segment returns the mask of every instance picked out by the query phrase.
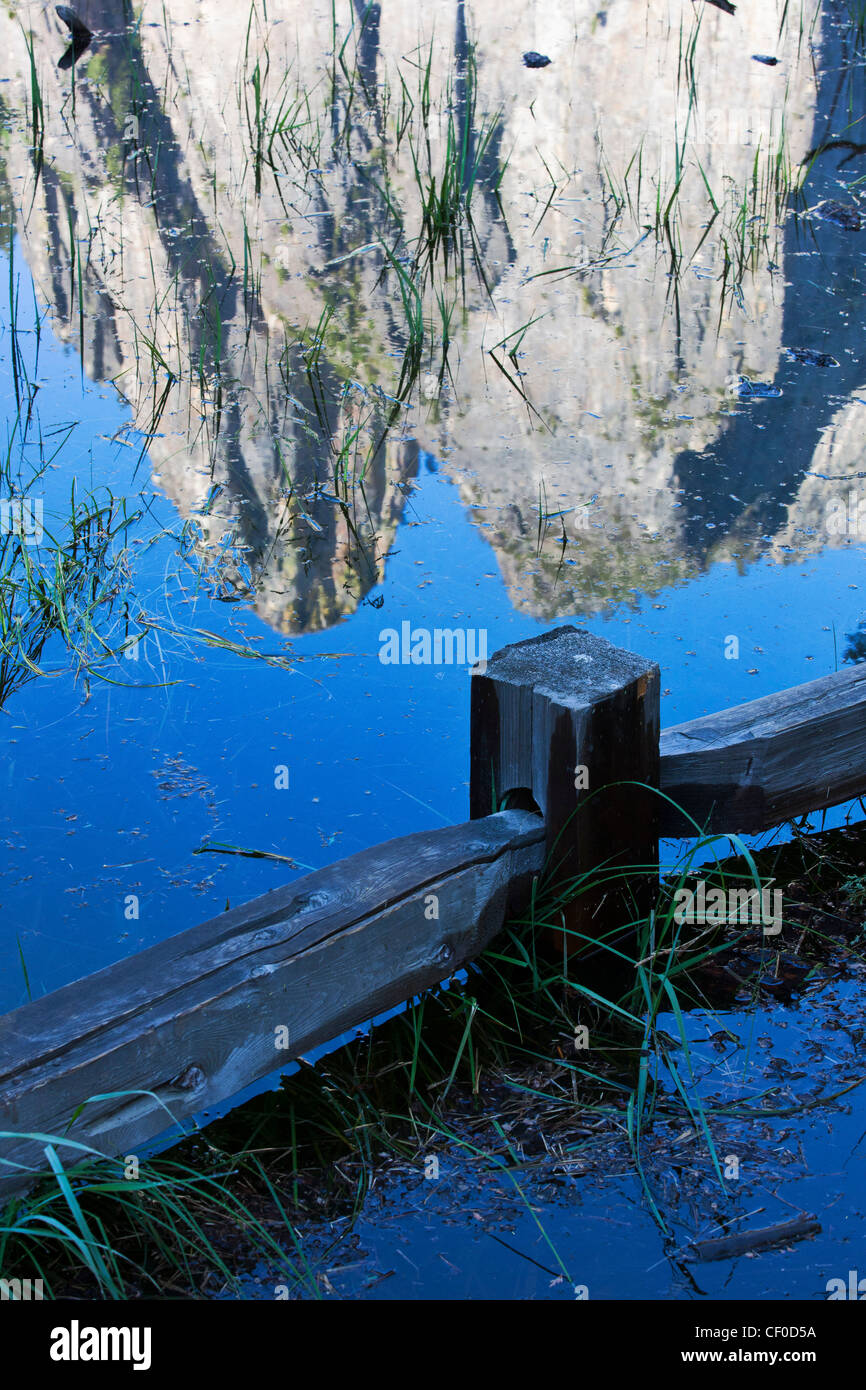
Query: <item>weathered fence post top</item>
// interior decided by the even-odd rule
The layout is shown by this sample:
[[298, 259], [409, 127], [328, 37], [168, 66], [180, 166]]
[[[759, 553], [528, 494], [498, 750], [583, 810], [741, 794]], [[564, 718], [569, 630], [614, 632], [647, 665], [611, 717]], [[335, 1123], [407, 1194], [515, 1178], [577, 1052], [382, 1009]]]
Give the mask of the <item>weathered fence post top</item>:
[[[624, 774], [640, 780], [644, 770], [658, 786], [659, 666], [584, 630], [565, 626], [498, 650], [471, 680], [471, 722], [470, 814], [474, 819], [501, 808], [502, 799], [510, 793], [529, 792], [546, 819], [565, 781], [576, 791], [601, 787], [616, 763]], [[622, 749], [641, 748], [654, 738], [655, 748], [647, 765], [645, 753], [630, 765], [627, 753], [615, 757], [609, 738]], [[577, 787], [579, 761], [587, 770], [588, 785]], [[626, 706], [634, 706], [639, 718], [634, 722]], [[595, 767], [575, 755], [582, 750]]]
[[[659, 671], [656, 663], [619, 648], [585, 630], [563, 627], [494, 652], [483, 672], [473, 673], [471, 683], [470, 816], [483, 817], [507, 805], [538, 810], [545, 820], [549, 875], [556, 881], [590, 874], [601, 866], [639, 864], [651, 871], [658, 861], [658, 796], [629, 784], [659, 785]], [[571, 916], [593, 914], [595, 939], [599, 937], [601, 903], [606, 900], [610, 919], [623, 914], [606, 892], [584, 894]], [[590, 798], [592, 814], [578, 814]]]
[[583, 629], [565, 626], [502, 648], [489, 659], [485, 670], [476, 675], [491, 674], [497, 681], [522, 686], [531, 686], [536, 694], [546, 696], [564, 707], [575, 708], [596, 703], [601, 696], [615, 692], [635, 679], [648, 678], [657, 668], [654, 664]]

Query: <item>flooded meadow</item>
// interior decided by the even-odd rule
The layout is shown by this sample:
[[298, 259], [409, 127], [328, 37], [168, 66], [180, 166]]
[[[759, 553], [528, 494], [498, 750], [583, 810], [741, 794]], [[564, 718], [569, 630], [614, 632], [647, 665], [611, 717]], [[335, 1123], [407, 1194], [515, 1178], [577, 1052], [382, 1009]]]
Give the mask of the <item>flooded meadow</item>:
[[[0, 809], [0, 1010], [5, 1013], [303, 875], [391, 838], [468, 819], [470, 666], [506, 645], [568, 622], [660, 664], [662, 728], [840, 671], [866, 658], [866, 133], [866, 14], [859, 0], [740, 0], [733, 15], [703, 0], [607, 4], [254, 0], [239, 3], [78, 0], [78, 30], [52, 6], [10, 0], [0, 11], [0, 702], [6, 743]], [[754, 940], [729, 968], [740, 987], [652, 1007], [653, 1105], [629, 1105], [618, 1062], [604, 1076], [627, 1108], [613, 1118], [604, 1095], [536, 1058], [501, 1066], [481, 1117], [476, 1071], [464, 1085], [474, 968], [444, 991], [457, 1013], [452, 1103], [433, 1182], [423, 1166], [430, 1133], [402, 1134], [381, 1170], [372, 1148], [343, 1165], [353, 1202], [299, 1219], [288, 1282], [264, 1255], [243, 1269], [242, 1297], [428, 1298], [826, 1299], [829, 1279], [866, 1266], [863, 1158], [864, 862], [852, 859], [834, 911], [847, 926], [811, 955], [799, 935], [813, 917], [786, 913], [787, 991]], [[752, 1226], [814, 1213], [821, 1232], [787, 1248], [694, 1266], [688, 1243], [717, 1236], [725, 1202]], [[735, 855], [863, 821], [858, 801], [723, 849]]]

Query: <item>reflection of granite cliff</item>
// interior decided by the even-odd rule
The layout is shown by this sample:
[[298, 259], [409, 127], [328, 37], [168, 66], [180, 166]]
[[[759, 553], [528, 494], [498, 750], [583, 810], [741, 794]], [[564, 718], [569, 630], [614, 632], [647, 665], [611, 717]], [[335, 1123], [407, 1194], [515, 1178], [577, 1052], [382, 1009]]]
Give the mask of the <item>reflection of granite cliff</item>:
[[[275, 292], [269, 300], [232, 268], [233, 247], [252, 247], [243, 214], [227, 200], [240, 240], [204, 204], [208, 183], [193, 129], [167, 116], [154, 86], [141, 33], [117, 31], [114, 5], [81, 6], [97, 35], [77, 87], [74, 123], [63, 90], [64, 77], [46, 64], [42, 71], [46, 157], [34, 195], [31, 161], [20, 135], [8, 148], [23, 240], [38, 285], [53, 307], [58, 335], [75, 345], [82, 336], [87, 374], [114, 380], [129, 399], [136, 427], [148, 435], [154, 474], [185, 518], [195, 518], [190, 547], [225, 597], [252, 591], [262, 616], [287, 632], [330, 627], [381, 579], [383, 562], [402, 512], [405, 484], [414, 472], [417, 448], [388, 434], [392, 404], [349, 388], [325, 357], [307, 372], [298, 330], [316, 319], [322, 308], [302, 276], [286, 277], [279, 266], [261, 262]], [[56, 43], [52, 16], [29, 7], [35, 47], [42, 56]], [[344, 446], [357, 435], [365, 441], [362, 487], [353, 486], [354, 457]], [[78, 258], [83, 245], [81, 291], [78, 303]], [[193, 154], [181, 154], [178, 134]]]
[[787, 508], [785, 522], [775, 535], [771, 552], [775, 560], [783, 562], [794, 556], [818, 553], [829, 545], [866, 545], [866, 406], [859, 391], [857, 397], [840, 409], [823, 432], [811, 460], [811, 468]]
[[[352, 608], [376, 579], [399, 517], [415, 456], [394, 436], [373, 453], [363, 484], [335, 504], [332, 476], [356, 434], [370, 450], [392, 422], [387, 398], [406, 339], [394, 278], [375, 249], [322, 274], [313, 273], [362, 246], [393, 238], [393, 223], [378, 177], [385, 125], [379, 84], [403, 54], [418, 62], [420, 26], [463, 43], [461, 0], [438, 0], [420, 10], [384, 3], [370, 11], [359, 47], [360, 76], [349, 123], [350, 160], [329, 162], [329, 141], [346, 105], [345, 85], [332, 105], [330, 8], [270, 0], [267, 25], [256, 8], [246, 57], [249, 10], [176, 0], [170, 12], [146, 0], [140, 25], [126, 33], [108, 0], [80, 0], [81, 15], [99, 36], [80, 73], [73, 120], [66, 78], [50, 64], [62, 26], [34, 3], [0, 14], [0, 40], [15, 59], [8, 100], [23, 119], [29, 73], [17, 20], [33, 31], [46, 110], [45, 165], [32, 210], [18, 217], [29, 261], [70, 342], [79, 339], [78, 305], [71, 300], [73, 242], [89, 249], [84, 278], [86, 369], [118, 381], [150, 443], [154, 470], [184, 517], [200, 514], [211, 547], [230, 529], [239, 552], [223, 569], [229, 586], [253, 585], [263, 617], [287, 631], [327, 625]], [[469, 12], [477, 42], [479, 109], [504, 111], [498, 149], [509, 157], [501, 188], [507, 229], [490, 197], [475, 199], [476, 223], [493, 278], [491, 299], [469, 285], [458, 344], [457, 391], [422, 410], [413, 430], [422, 446], [441, 454], [499, 559], [515, 603], [537, 613], [596, 609], [634, 589], [654, 589], [703, 564], [713, 542], [705, 526], [685, 526], [695, 503], [677, 495], [678, 459], [707, 448], [729, 424], [718, 412], [732, 371], [773, 377], [782, 340], [781, 281], [760, 270], [746, 285], [747, 311], [716, 327], [718, 288], [709, 247], [680, 279], [678, 332], [667, 270], [650, 237], [635, 253], [582, 276], [538, 278], [538, 272], [594, 256], [613, 217], [602, 170], [622, 174], [654, 115], [644, 158], [654, 170], [678, 118], [676, 26], [691, 23], [691, 6], [653, 7], [636, 31], [631, 10], [576, 4], [573, 11], [477, 0]], [[699, 139], [725, 116], [765, 133], [779, 118], [787, 84], [789, 141], [796, 160], [811, 144], [814, 79], [808, 54], [797, 55], [797, 33], [776, 44], [779, 16], [774, 5], [731, 21], [707, 11], [698, 44]], [[288, 141], [308, 146], [315, 174], [302, 186], [256, 159], [256, 131], [250, 119], [255, 61], [266, 100], [289, 103]], [[728, 136], [698, 146], [709, 186], [744, 183], [755, 154]], [[536, 417], [492, 361], [488, 349], [537, 316], [517, 359]], [[392, 163], [390, 202], [406, 209], [408, 237], [418, 229], [406, 147]], [[706, 228], [707, 200], [682, 201], [678, 235], [690, 255]], [[19, 134], [7, 156], [20, 210], [29, 208], [32, 172]], [[539, 497], [549, 514], [563, 511], [570, 544], [561, 556], [556, 518], [537, 558]], [[316, 371], [308, 372], [311, 333], [327, 306], [335, 317]], [[555, 60], [540, 74], [522, 69], [519, 54], [535, 42]], [[453, 75], [447, 44], [433, 58], [434, 97]], [[773, 49], [781, 57], [784, 81], [743, 54]], [[311, 108], [291, 105], [299, 82], [309, 91]], [[629, 249], [625, 218], [611, 245]], [[339, 49], [353, 11], [342, 3]]]

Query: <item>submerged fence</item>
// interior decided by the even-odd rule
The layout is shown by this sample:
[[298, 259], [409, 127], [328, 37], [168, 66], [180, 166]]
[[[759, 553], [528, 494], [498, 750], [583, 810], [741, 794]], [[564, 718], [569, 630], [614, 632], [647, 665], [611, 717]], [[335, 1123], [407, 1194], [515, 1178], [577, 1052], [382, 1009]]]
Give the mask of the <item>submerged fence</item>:
[[[132, 1153], [176, 1123], [227, 1100], [292, 1059], [447, 978], [484, 949], [542, 872], [552, 883], [639, 864], [650, 892], [660, 836], [683, 838], [705, 832], [753, 832], [866, 793], [866, 667], [857, 667], [659, 733], [659, 667], [584, 631], [565, 627], [503, 649], [471, 677], [470, 820], [462, 825], [401, 837], [332, 864], [0, 1017], [0, 1197], [22, 1189], [46, 1166], [45, 1142], [27, 1135], [63, 1136], [62, 1161], [82, 1158], [81, 1144], [111, 1155]], [[601, 934], [621, 920], [622, 901], [601, 883], [583, 894], [569, 908], [568, 930]]]

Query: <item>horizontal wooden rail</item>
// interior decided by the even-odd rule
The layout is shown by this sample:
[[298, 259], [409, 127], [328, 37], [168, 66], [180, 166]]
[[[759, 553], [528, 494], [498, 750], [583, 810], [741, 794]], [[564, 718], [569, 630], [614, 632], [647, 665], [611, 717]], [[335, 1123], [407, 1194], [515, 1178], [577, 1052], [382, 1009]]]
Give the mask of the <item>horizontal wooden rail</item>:
[[[438, 983], [477, 955], [501, 928], [515, 895], [544, 865], [544, 825], [538, 814], [507, 810], [473, 822], [396, 839], [322, 869], [0, 1017], [0, 1130], [62, 1135], [110, 1154], [131, 1154], [171, 1125], [167, 1109], [177, 1122], [226, 1100], [256, 1080], [348, 1029]], [[45, 1163], [44, 1145], [26, 1138], [0, 1139], [0, 1194], [20, 1190]], [[88, 1103], [70, 1128], [69, 1120], [82, 1101], [116, 1091], [153, 1093]], [[75, 1160], [74, 1151], [60, 1151], [65, 1164]]]
[[[662, 791], [709, 831], [756, 832], [866, 793], [866, 666], [858, 666], [662, 731], [660, 777]], [[662, 803], [662, 835], [685, 836], [695, 833], [684, 816], [669, 803]]]

